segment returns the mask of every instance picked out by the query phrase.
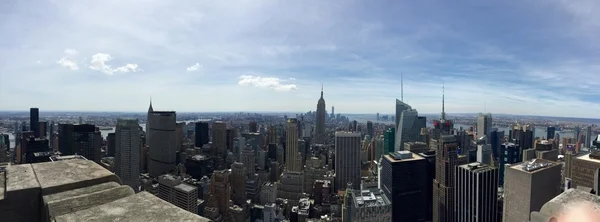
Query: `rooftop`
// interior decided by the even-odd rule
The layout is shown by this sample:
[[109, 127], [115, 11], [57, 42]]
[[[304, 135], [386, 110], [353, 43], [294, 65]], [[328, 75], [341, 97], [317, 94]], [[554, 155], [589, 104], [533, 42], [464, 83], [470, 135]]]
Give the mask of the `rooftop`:
[[459, 165], [459, 167], [466, 169], [475, 173], [477, 173], [492, 170], [497, 169], [496, 167], [481, 163], [477, 162], [475, 162], [473, 163]]
[[510, 166], [510, 168], [524, 172], [529, 173], [534, 173], [553, 166], [560, 165], [559, 163], [543, 159], [533, 159], [533, 160], [525, 162], [514, 164]]
[[597, 163], [600, 163], [600, 160], [596, 159], [590, 158], [590, 154], [587, 154], [577, 157], [577, 159], [584, 160]]
[[353, 193], [353, 197], [354, 203], [356, 207], [378, 207], [382, 206], [391, 205], [391, 203], [389, 199], [378, 189], [371, 189], [369, 190], [355, 190], [351, 193]]
[[162, 200], [146, 192], [136, 193], [128, 186], [122, 185], [119, 177], [92, 161], [80, 159], [70, 159], [61, 161], [30, 164], [10, 165], [6, 167], [6, 172], [0, 173], [0, 213], [2, 220], [11, 221], [105, 221], [208, 221], [209, 220], [184, 210]]
[[409, 153], [413, 156], [411, 158], [407, 158], [399, 159], [394, 158], [393, 156], [389, 154], [383, 156], [387, 159], [387, 160], [393, 163], [398, 162], [405, 162], [419, 160], [424, 159], [425, 158], [417, 154], [411, 152]]

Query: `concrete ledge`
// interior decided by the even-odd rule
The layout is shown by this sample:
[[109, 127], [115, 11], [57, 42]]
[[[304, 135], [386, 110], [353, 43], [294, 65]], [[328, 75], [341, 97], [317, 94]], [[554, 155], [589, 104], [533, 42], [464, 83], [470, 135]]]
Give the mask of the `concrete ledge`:
[[0, 172], [0, 200], [1, 202], [4, 198], [4, 195], [6, 187], [5, 180], [6, 182], [5, 172]]
[[146, 192], [142, 192], [110, 203], [109, 203], [57, 217], [53, 220], [57, 222], [85, 221], [90, 222], [99, 221], [140, 221], [138, 222], [169, 221], [208, 222], [210, 220], [191, 213], [162, 200], [151, 194]]
[[[46, 211], [46, 217], [51, 219], [58, 216], [86, 209], [100, 205], [112, 202], [117, 200], [123, 198], [130, 196], [134, 194], [134, 192], [132, 188], [128, 186], [118, 186], [120, 187], [115, 187], [90, 193], [50, 201], [45, 203]], [[79, 190], [87, 189], [83, 188]], [[51, 221], [49, 220], [43, 220], [46, 221]]]
[[36, 176], [32, 167], [30, 164], [24, 164], [22, 165], [11, 165], [6, 168], [6, 192], [3, 200], [0, 201], [0, 216], [2, 221], [39, 221], [40, 217], [40, 194], [41, 190], [39, 184], [37, 183]]
[[54, 194], [47, 195], [43, 196], [43, 201], [46, 203], [57, 200], [60, 200], [85, 194], [93, 193], [99, 191], [105, 190], [121, 186], [121, 185], [115, 182], [107, 182], [109, 183], [104, 183], [87, 187], [76, 189]]
[[42, 190], [42, 195], [53, 194], [66, 191], [108, 182], [116, 182], [121, 184], [121, 180], [114, 174], [92, 161], [76, 159], [62, 161], [39, 163], [32, 165]]

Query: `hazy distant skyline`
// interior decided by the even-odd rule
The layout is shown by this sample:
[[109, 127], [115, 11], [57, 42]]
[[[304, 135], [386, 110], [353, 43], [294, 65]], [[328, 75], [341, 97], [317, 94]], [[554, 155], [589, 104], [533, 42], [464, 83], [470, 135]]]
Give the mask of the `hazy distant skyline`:
[[145, 112], [151, 96], [155, 110], [175, 110], [179, 112], [248, 111], [280, 111], [303, 112], [316, 109], [322, 82], [328, 113], [333, 105], [340, 113], [394, 113], [395, 98], [400, 98], [400, 73], [404, 73], [404, 100], [421, 113], [441, 113], [442, 81], [446, 89], [446, 113], [476, 113], [485, 111], [494, 113], [597, 118], [600, 111], [600, 99], [597, 92], [600, 87], [600, 44], [597, 40], [600, 33], [599, 1], [525, 1], [482, 2], [408, 1], [167, 1], [158, 0], [138, 1], [23, 1], [9, 0], [0, 2], [0, 90], [0, 110], [27, 110], [31, 106], [45, 110], [116, 111]]

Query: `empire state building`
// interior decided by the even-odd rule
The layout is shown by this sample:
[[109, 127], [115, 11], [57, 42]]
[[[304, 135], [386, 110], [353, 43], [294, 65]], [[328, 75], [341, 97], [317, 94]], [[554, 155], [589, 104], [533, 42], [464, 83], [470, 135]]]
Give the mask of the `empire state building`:
[[323, 97], [323, 87], [322, 87], [320, 100], [319, 98], [317, 107], [316, 116], [316, 123], [315, 138], [315, 142], [318, 144], [323, 144], [326, 142], [325, 139], [325, 122], [326, 108], [325, 101]]

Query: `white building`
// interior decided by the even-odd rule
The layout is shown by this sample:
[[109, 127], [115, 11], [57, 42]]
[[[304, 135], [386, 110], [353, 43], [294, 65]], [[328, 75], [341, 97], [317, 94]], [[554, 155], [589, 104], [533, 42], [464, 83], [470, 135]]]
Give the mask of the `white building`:
[[159, 186], [158, 193], [158, 197], [183, 209], [190, 212], [197, 214], [197, 209], [198, 187], [184, 183], [183, 184], [181, 177], [175, 176], [171, 174], [166, 174], [158, 177]]

